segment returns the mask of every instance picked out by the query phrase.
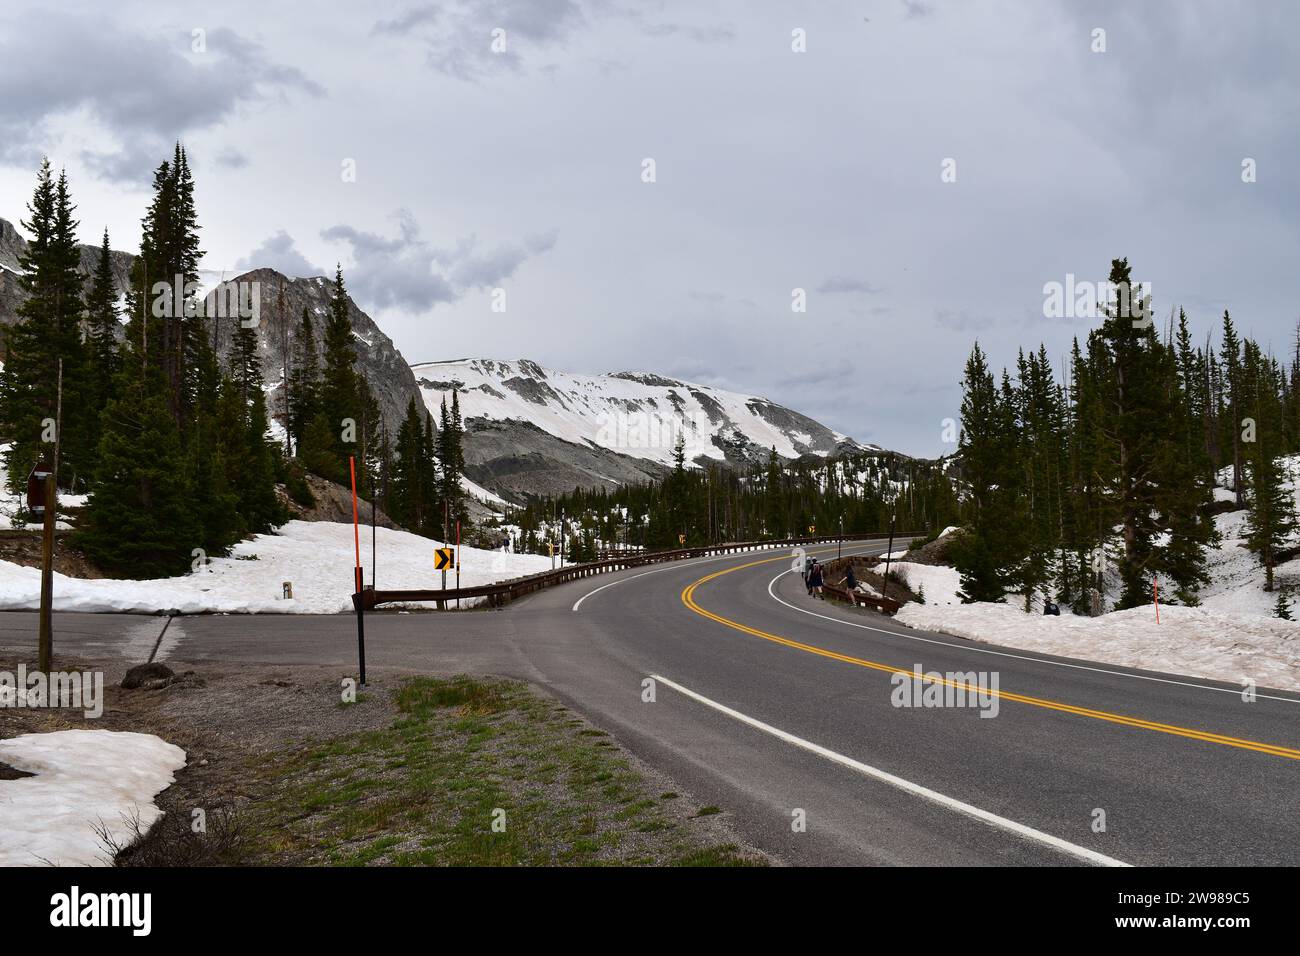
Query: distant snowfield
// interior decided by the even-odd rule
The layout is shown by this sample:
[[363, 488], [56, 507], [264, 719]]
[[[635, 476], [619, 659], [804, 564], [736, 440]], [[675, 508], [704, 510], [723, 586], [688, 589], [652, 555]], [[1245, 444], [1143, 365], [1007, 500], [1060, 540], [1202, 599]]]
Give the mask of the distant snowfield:
[[[585, 375], [547, 369], [525, 360], [511, 362], [477, 359], [427, 363], [411, 366], [431, 412], [436, 414], [447, 389], [424, 384], [460, 382], [459, 403], [463, 419], [524, 420], [563, 440], [580, 445], [592, 445], [671, 466], [676, 438], [681, 435], [687, 462], [701, 456], [723, 461], [725, 455], [713, 440], [744, 440], [792, 459], [816, 442], [813, 435], [794, 427], [794, 423], [817, 427], [814, 421], [796, 415], [784, 430], [760, 413], [768, 407], [777, 419], [796, 414], [763, 398], [655, 376]], [[829, 443], [847, 440], [847, 436], [829, 431]]]
[[1250, 678], [1260, 687], [1300, 691], [1300, 624], [1274, 618], [1237, 616], [1201, 608], [1161, 607], [1158, 625], [1153, 607], [1136, 608], [1096, 617], [1075, 616], [1064, 610], [1060, 617], [1024, 613], [1017, 605], [980, 603], [954, 606], [908, 604], [897, 613], [896, 620], [909, 626], [1017, 649], [1147, 670], [1240, 684]]
[[[147, 581], [73, 578], [54, 574], [54, 609], [65, 611], [151, 613], [175, 608], [184, 613], [350, 613], [355, 559], [353, 527], [344, 523], [294, 521], [283, 526], [277, 534], [259, 535], [235, 546], [230, 557], [211, 559], [211, 563], [185, 576]], [[441, 587], [441, 574], [434, 571], [434, 551], [441, 543], [403, 531], [375, 528], [378, 586], [382, 589], [428, 589]], [[461, 587], [477, 586], [551, 569], [550, 557], [461, 548]], [[28, 610], [39, 608], [40, 570], [0, 561], [0, 610]], [[363, 527], [361, 539], [362, 562], [367, 583], [371, 580], [371, 531]], [[293, 599], [281, 598], [283, 582], [292, 582]], [[455, 586], [454, 575], [448, 574], [448, 587]]]
[[69, 730], [0, 739], [0, 761], [35, 776], [0, 781], [0, 866], [100, 866], [109, 865], [111, 850], [101, 842], [95, 828], [103, 826], [118, 846], [127, 845], [135, 835], [133, 821], [138, 819], [140, 832], [146, 832], [162, 814], [152, 800], [174, 782], [174, 773], [186, 765], [186, 752], [154, 735], [102, 730]]

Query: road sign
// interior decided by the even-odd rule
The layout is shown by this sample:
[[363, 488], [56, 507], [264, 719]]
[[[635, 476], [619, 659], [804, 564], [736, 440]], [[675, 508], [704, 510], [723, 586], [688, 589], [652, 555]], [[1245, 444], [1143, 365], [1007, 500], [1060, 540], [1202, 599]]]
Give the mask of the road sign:
[[811, 524], [808, 528], [808, 532], [811, 536], [816, 534], [816, 526]]
[[43, 517], [45, 506], [45, 479], [52, 471], [51, 466], [42, 458], [34, 467], [28, 478], [27, 503], [29, 512], [35, 517]]
[[686, 539], [686, 535], [683, 533], [679, 535], [679, 544], [684, 546]]
[[435, 550], [435, 570], [444, 571], [454, 566], [454, 548], [440, 548]]

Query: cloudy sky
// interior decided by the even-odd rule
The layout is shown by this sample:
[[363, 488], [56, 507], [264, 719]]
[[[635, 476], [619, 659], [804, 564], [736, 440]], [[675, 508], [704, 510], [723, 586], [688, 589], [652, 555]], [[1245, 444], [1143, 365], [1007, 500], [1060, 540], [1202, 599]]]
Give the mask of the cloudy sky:
[[[20, 218], [42, 153], [69, 171], [86, 242], [108, 227], [115, 247], [135, 251], [152, 168], [182, 139], [195, 166], [207, 269], [234, 272], [259, 264], [306, 276], [343, 264], [352, 292], [413, 362], [472, 356], [526, 358], [571, 371], [646, 370], [768, 396], [861, 439], [919, 454], [943, 453], [942, 421], [957, 414], [961, 365], [976, 337], [1000, 364], [1043, 341], [1056, 357], [1096, 319], [1044, 315], [1044, 284], [1105, 280], [1111, 258], [1125, 256], [1152, 290], [1157, 317], [1182, 304], [1203, 336], [1228, 307], [1244, 330], [1289, 356], [1300, 304], [1300, 6], [1292, 2], [883, 0], [783, 2], [493, 0], [276, 3], [115, 0], [4, 0], [0, 31], [0, 217]], [[505, 289], [505, 313], [492, 312], [493, 289]], [[792, 311], [794, 289], [806, 291], [806, 312]]]

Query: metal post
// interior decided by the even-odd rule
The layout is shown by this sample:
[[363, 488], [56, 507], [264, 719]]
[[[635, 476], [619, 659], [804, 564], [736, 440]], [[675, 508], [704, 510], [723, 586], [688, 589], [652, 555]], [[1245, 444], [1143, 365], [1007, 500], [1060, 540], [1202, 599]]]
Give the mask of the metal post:
[[839, 521], [839, 540], [837, 546], [837, 559], [842, 559], [842, 548], [844, 531], [843, 530], [843, 515], [841, 515]]
[[888, 578], [890, 558], [893, 548], [894, 531], [896, 512], [891, 512], [891, 518], [889, 536], [889, 542], [886, 557], [884, 578], [882, 580], [882, 596], [887, 598]]
[[357, 621], [359, 672], [359, 682], [363, 687], [366, 683], [365, 644], [364, 633], [364, 595], [359, 591], [353, 595], [353, 600]]
[[52, 562], [55, 524], [57, 512], [55, 478], [52, 472], [44, 480], [45, 499], [42, 548], [42, 570], [40, 602], [38, 653], [38, 670], [43, 674], [49, 675], [52, 663]]

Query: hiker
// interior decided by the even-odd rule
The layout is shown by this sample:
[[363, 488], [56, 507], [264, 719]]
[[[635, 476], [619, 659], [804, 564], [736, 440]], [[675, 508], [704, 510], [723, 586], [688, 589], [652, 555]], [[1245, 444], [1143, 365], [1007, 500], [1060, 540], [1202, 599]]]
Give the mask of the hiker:
[[846, 574], [844, 582], [846, 589], [851, 592], [857, 589], [857, 581], [851, 562], [847, 568]]
[[823, 584], [823, 570], [822, 565], [814, 560], [809, 577], [809, 594], [824, 599], [822, 592]]
[[809, 596], [813, 595], [812, 586], [810, 582], [813, 567], [816, 563], [815, 559], [808, 557], [805, 561], [803, 575], [803, 579]]

